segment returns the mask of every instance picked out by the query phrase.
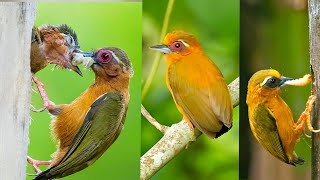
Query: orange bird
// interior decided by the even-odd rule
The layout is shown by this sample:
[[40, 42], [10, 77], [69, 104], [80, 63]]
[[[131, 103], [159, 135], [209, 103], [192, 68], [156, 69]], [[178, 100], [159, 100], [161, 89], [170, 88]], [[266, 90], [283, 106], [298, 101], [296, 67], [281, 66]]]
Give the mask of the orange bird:
[[[70, 69], [82, 76], [80, 69], [72, 64], [72, 60], [74, 56], [74, 53], [81, 52], [76, 33], [68, 26], [65, 24], [57, 26], [49, 25], [44, 25], [38, 28], [34, 27], [32, 30], [31, 44], [30, 63], [31, 70], [34, 82], [35, 82], [44, 101], [46, 101], [46, 93], [44, 89], [43, 84], [33, 75], [44, 68], [49, 64], [54, 64], [58, 66], [58, 67]], [[43, 109], [35, 111], [41, 111], [45, 109]]]
[[201, 46], [194, 36], [185, 32], [180, 31], [176, 31], [167, 34], [162, 44], [160, 45], [152, 46], [151, 49], [165, 53], [166, 63], [166, 82], [169, 89], [177, 106], [178, 110], [182, 113], [183, 117], [189, 124], [192, 128], [195, 127], [211, 138], [217, 138], [228, 131], [232, 126], [232, 113], [233, 109], [230, 95], [225, 81], [219, 69], [202, 50]]
[[[77, 98], [69, 104], [54, 105], [48, 102], [49, 106], [47, 108], [50, 113], [54, 116], [51, 124], [53, 136], [58, 140], [58, 148], [50, 162], [32, 160], [30, 157], [28, 161], [38, 173], [37, 179], [43, 179], [60, 178], [77, 172], [85, 168], [93, 163], [112, 145], [119, 135], [122, 129], [129, 101], [129, 81], [133, 74], [133, 71], [131, 63], [125, 52], [117, 48], [111, 47], [98, 49], [93, 55], [94, 62], [91, 67], [95, 74], [95, 80], [93, 84]], [[37, 166], [44, 164], [49, 164], [51, 168], [41, 173]]]
[[257, 72], [250, 78], [248, 86], [247, 99], [246, 101], [248, 106], [249, 120], [250, 126], [254, 136], [263, 147], [274, 156], [284, 162], [295, 166], [296, 164], [300, 165], [304, 164], [304, 158], [298, 157], [294, 151], [294, 147], [297, 143], [302, 133], [305, 132], [305, 125], [313, 132], [319, 132], [318, 130], [314, 130], [310, 122], [310, 112], [316, 96], [310, 96], [306, 105], [306, 109], [301, 115], [298, 121], [294, 124], [293, 116], [291, 110], [285, 102], [280, 96], [280, 88], [286, 85], [302, 86], [307, 84], [312, 80], [311, 75], [307, 75], [303, 78], [296, 80], [282, 76], [280, 73], [275, 70], [270, 69], [268, 70], [261, 70]]

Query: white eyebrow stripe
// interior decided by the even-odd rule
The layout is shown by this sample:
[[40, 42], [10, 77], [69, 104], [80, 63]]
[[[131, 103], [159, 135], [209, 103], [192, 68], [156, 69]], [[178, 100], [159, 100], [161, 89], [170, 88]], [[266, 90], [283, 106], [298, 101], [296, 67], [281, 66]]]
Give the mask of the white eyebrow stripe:
[[267, 80], [271, 78], [273, 76], [268, 76], [268, 78], [267, 76], [261, 84], [260, 82], [260, 86], [266, 85], [264, 84], [268, 81]]
[[182, 42], [184, 46], [189, 47], [191, 46], [182, 40], [180, 38], [178, 41]]
[[114, 52], [110, 51], [112, 55], [118, 63], [124, 64], [118, 57], [117, 55], [116, 57], [116, 54]]

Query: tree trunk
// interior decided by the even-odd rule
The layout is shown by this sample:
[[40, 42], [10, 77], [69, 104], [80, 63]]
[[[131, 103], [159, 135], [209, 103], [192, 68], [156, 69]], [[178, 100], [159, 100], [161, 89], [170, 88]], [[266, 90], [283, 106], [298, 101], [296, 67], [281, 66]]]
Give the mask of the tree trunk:
[[[320, 82], [320, 24], [319, 20], [320, 16], [319, 11], [320, 13], [320, 0], [309, 0], [309, 30], [310, 52], [310, 57], [311, 71], [313, 75], [312, 94], [317, 96], [313, 110], [311, 115], [311, 119], [313, 123], [313, 127], [316, 129], [320, 128], [319, 114], [320, 116], [319, 100], [320, 86], [318, 82]], [[320, 133], [312, 133], [312, 171], [311, 176], [313, 180], [318, 180], [320, 177]]]
[[1, 117], [0, 134], [0, 179], [8, 179], [13, 180], [26, 178], [26, 163], [28, 140], [28, 135], [30, 120], [31, 77], [30, 64], [30, 51], [31, 31], [34, 23], [36, 8], [36, 3], [28, 3], [18, 2], [14, 3], [10, 2], [0, 2], [0, 52], [1, 56], [0, 63], [0, 113]]

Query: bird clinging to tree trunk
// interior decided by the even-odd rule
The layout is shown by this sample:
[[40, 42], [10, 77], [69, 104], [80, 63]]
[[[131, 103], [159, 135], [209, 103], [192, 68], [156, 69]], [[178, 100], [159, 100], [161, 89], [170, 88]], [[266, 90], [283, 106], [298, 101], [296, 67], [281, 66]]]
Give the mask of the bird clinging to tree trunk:
[[311, 132], [319, 132], [319, 130], [314, 130], [310, 122], [310, 113], [312, 109], [312, 106], [315, 100], [315, 96], [310, 96], [306, 104], [306, 108], [296, 123], [294, 123], [292, 112], [291, 110], [285, 102], [280, 96], [280, 88], [286, 85], [302, 86], [311, 82], [311, 75], [307, 75], [300, 79], [296, 80], [282, 76], [278, 71], [271, 69], [266, 70], [261, 70], [257, 72], [250, 78], [248, 86], [247, 98], [246, 100], [248, 107], [249, 123], [254, 136], [263, 147], [274, 156], [285, 163], [295, 166], [304, 164], [304, 159], [300, 157], [294, 152], [294, 148], [300, 138], [301, 134], [305, 132], [306, 125]]

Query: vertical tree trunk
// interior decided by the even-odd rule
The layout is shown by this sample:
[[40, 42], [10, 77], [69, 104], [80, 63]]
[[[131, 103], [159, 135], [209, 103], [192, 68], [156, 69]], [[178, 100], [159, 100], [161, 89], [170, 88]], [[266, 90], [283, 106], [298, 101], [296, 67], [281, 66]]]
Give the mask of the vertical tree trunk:
[[[310, 51], [310, 55], [311, 71], [313, 74], [314, 79], [313, 80], [312, 90], [312, 94], [317, 96], [317, 98], [312, 112], [311, 119], [313, 123], [313, 127], [316, 129], [320, 129], [320, 122], [319, 118], [320, 112], [319, 103], [320, 83], [319, 85], [320, 79], [320, 18], [320, 0], [309, 0], [309, 31]], [[312, 133], [312, 170], [311, 174], [312, 180], [318, 180], [320, 177], [320, 133]]]
[[26, 163], [28, 140], [28, 135], [30, 120], [31, 77], [30, 64], [30, 50], [31, 32], [35, 17], [36, 3], [28, 3], [18, 2], [14, 3], [10, 2], [0, 2], [0, 81], [0, 138], [0, 179], [21, 180], [26, 178]]

